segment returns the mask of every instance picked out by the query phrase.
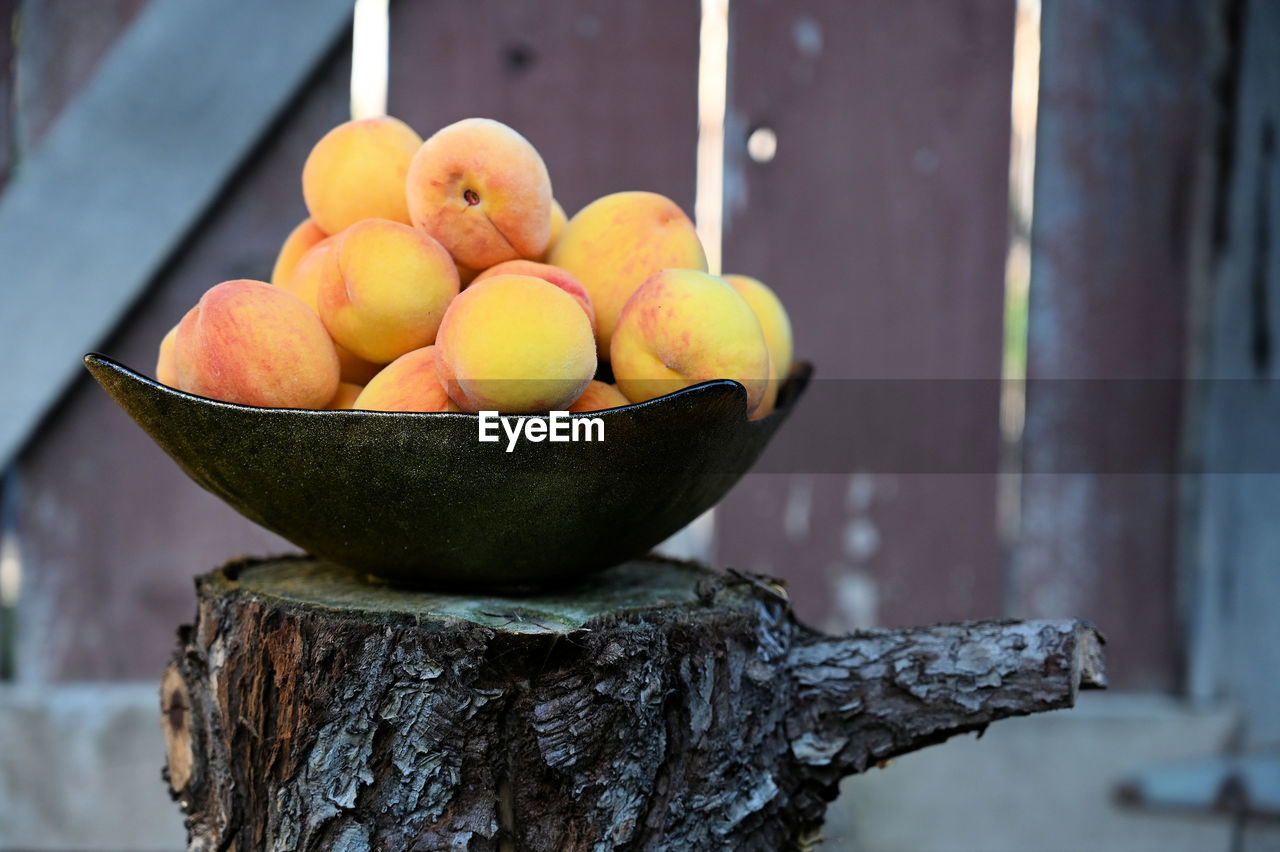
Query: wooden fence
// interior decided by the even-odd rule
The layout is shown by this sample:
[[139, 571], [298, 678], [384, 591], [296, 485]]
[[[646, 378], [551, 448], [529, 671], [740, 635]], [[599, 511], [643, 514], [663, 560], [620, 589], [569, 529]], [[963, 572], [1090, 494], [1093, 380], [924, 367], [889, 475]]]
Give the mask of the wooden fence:
[[[1014, 3], [997, 0], [842, 2], [835, 0], [732, 0], [726, 162], [725, 270], [754, 274], [775, 286], [793, 313], [798, 355], [815, 363], [822, 380], [886, 379], [975, 382], [975, 470], [961, 473], [830, 470], [750, 474], [718, 508], [715, 562], [784, 576], [801, 617], [834, 628], [1010, 615], [1089, 617], [1108, 635], [1116, 687], [1170, 691], [1181, 688], [1197, 567], [1180, 547], [1197, 505], [1185, 503], [1186, 400], [1174, 395], [1143, 424], [1162, 473], [1064, 473], [1051, 463], [1056, 448], [1091, 439], [1098, 429], [1049, 404], [1041, 379], [1185, 378], [1194, 367], [1192, 330], [1214, 267], [1213, 209], [1231, 189], [1215, 155], [1235, 134], [1214, 86], [1232, 60], [1230, 9], [1269, 16], [1264, 2], [1044, 2], [1040, 124], [1028, 348], [1029, 374], [1021, 533], [1007, 550], [997, 523], [998, 474]], [[424, 133], [467, 115], [488, 115], [517, 127], [544, 153], [559, 198], [571, 212], [598, 195], [634, 187], [666, 193], [692, 213], [695, 187], [699, 5], [695, 0], [531, 4], [510, 0], [400, 0], [392, 5], [389, 110]], [[35, 433], [4, 481], [22, 571], [12, 652], [18, 682], [155, 679], [170, 651], [174, 627], [192, 616], [191, 576], [239, 554], [289, 549], [194, 486], [85, 376], [79, 376]], [[305, 82], [260, 137], [101, 348], [126, 363], [150, 369], [158, 339], [207, 286], [230, 277], [266, 277], [282, 237], [305, 215], [297, 176], [310, 145], [348, 111], [349, 43], [341, 37], [316, 55]], [[175, 14], [176, 0], [4, 0], [3, 20], [16, 20], [13, 43], [0, 42], [0, 164], [21, 180], [23, 161], [67, 115], [120, 34], [151, 14]], [[765, 163], [746, 156], [746, 139], [761, 126], [776, 132], [777, 155]], [[65, 228], [68, 245], [88, 236], [108, 210], [88, 210]], [[155, 79], [153, 97], [182, 102], [182, 79]], [[236, 55], [210, 55], [207, 63], [236, 63]]]

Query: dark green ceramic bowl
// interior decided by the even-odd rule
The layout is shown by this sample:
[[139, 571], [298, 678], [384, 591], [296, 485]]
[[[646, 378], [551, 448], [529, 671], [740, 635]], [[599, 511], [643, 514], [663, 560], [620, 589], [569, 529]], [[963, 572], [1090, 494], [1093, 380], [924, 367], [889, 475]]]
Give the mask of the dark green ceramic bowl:
[[708, 382], [648, 402], [577, 417], [602, 417], [605, 429], [604, 442], [520, 443], [508, 454], [505, 442], [480, 443], [477, 415], [457, 413], [398, 413], [258, 408], [216, 401], [174, 390], [98, 354], [84, 358], [95, 379], [191, 478], [245, 516], [317, 556], [397, 582], [452, 589], [528, 589], [562, 583], [641, 555], [714, 505], [754, 462], [792, 409], [812, 374], [809, 365], [798, 365], [780, 391], [776, 412], [758, 421], [748, 421], [743, 386], [726, 380]]

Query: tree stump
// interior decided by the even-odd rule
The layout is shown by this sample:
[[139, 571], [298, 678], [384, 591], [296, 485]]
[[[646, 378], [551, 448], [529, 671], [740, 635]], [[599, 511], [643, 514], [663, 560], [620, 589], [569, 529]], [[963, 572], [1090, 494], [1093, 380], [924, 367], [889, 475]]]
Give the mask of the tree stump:
[[433, 850], [784, 849], [811, 845], [841, 777], [1002, 718], [1072, 706], [1078, 688], [1104, 685], [1100, 635], [1082, 621], [994, 621], [826, 636], [794, 620], [783, 587], [768, 578], [654, 558], [613, 568], [570, 590], [524, 598], [455, 596], [403, 590], [307, 557], [234, 563], [198, 579], [196, 624], [185, 627], [162, 688], [170, 789], [185, 811], [190, 850]]

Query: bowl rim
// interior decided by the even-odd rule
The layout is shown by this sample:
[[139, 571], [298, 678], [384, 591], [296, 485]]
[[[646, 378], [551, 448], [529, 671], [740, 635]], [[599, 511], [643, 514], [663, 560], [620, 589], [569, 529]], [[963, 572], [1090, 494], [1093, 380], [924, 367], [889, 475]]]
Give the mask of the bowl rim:
[[[83, 356], [84, 364], [92, 371], [95, 366], [121, 372], [162, 392], [213, 406], [239, 411], [298, 413], [309, 416], [328, 415], [337, 417], [358, 416], [408, 417], [428, 419], [478, 419], [480, 415], [474, 412], [454, 412], [388, 411], [365, 409], [338, 409], [260, 406], [231, 402], [184, 391], [166, 384], [98, 351], [90, 351]], [[708, 388], [722, 388], [734, 394], [740, 403], [744, 417], [746, 413], [747, 390], [744, 385], [733, 379], [721, 378], [700, 382], [645, 401], [589, 412], [565, 412], [571, 417], [594, 417], [620, 412], [634, 412], [692, 393], [705, 393]], [[799, 387], [807, 385], [813, 371], [812, 365], [807, 361], [795, 360], [787, 376], [780, 381], [779, 398], [784, 387], [788, 389], [788, 404], [797, 394]], [[502, 417], [548, 417], [550, 412], [502, 413]], [[756, 423], [773, 418], [788, 407], [780, 401], [770, 413]]]

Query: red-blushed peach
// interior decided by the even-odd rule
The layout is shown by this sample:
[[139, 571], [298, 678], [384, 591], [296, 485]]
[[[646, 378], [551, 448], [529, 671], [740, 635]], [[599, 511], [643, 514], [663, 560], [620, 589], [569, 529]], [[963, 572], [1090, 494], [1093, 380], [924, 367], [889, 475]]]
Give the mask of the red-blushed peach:
[[582, 284], [566, 270], [539, 262], [520, 259], [500, 263], [480, 273], [472, 283], [503, 274], [513, 274], [526, 275], [541, 278], [563, 290], [579, 302], [589, 319], [594, 333], [596, 324], [594, 309], [589, 296]]
[[288, 281], [300, 260], [311, 248], [329, 236], [308, 217], [292, 230], [282, 245], [272, 270], [270, 282], [277, 286], [282, 286]]
[[790, 371], [793, 359], [793, 335], [790, 321], [784, 306], [772, 289], [757, 279], [745, 275], [727, 274], [722, 277], [739, 292], [751, 307], [759, 320], [770, 355], [770, 380], [764, 398], [754, 414], [753, 419], [761, 418], [772, 412], [779, 387]]
[[718, 379], [738, 380], [747, 390], [747, 411], [751, 414], [761, 402], [769, 379], [769, 355], [760, 324], [748, 303], [724, 279], [695, 270], [669, 269], [654, 274], [635, 291], [622, 310], [612, 340], [611, 363], [618, 388], [629, 400], [638, 402], [661, 396], [700, 382]]
[[435, 412], [450, 410], [450, 399], [439, 379], [436, 364], [436, 347], [432, 345], [408, 352], [387, 365], [371, 380], [353, 406], [359, 409], [384, 411]]
[[332, 410], [345, 410], [355, 408], [354, 403], [359, 396], [363, 389], [359, 384], [343, 381], [339, 385], [337, 392], [327, 407]]
[[481, 271], [505, 260], [540, 257], [550, 240], [552, 189], [546, 166], [535, 148], [515, 130], [492, 119], [470, 118], [449, 125], [428, 138], [413, 157], [406, 184], [406, 195], [412, 223], [443, 244], [459, 266]]
[[176, 324], [162, 339], [159, 349], [155, 376], [157, 381], [170, 387], [178, 387], [177, 367], [174, 352], [174, 343], [176, 336], [177, 328]]
[[593, 379], [583, 393], [567, 410], [573, 413], [582, 413], [600, 411], [632, 404], [615, 385], [609, 384]]
[[439, 378], [453, 400], [465, 411], [491, 410], [506, 413], [535, 413], [567, 409], [585, 390], [596, 371], [597, 357], [590, 325], [579, 303], [563, 290], [540, 278], [521, 275], [500, 275], [473, 284], [452, 301], [438, 332], [436, 361]]
[[542, 262], [546, 262], [567, 221], [567, 216], [561, 204], [554, 197], [552, 200], [550, 236], [547, 248], [542, 253], [539, 258]]
[[333, 128], [315, 144], [305, 163], [302, 174], [303, 196], [314, 224], [327, 234], [335, 234], [362, 219], [382, 218], [409, 224], [410, 220], [404, 189], [410, 162], [421, 144], [421, 138], [403, 121], [387, 116], [345, 122]]
[[601, 359], [610, 359], [612, 335], [621, 309], [632, 293], [654, 273], [666, 268], [684, 268], [707, 271], [707, 263], [704, 251], [689, 217], [670, 199], [652, 192], [618, 192], [593, 201], [569, 220], [550, 254], [549, 263], [567, 270], [584, 285], [595, 308], [597, 341]]
[[209, 289], [179, 323], [173, 346], [180, 389], [227, 402], [268, 407], [325, 408], [334, 397], [339, 386], [339, 364], [335, 347], [316, 314], [298, 296], [264, 282], [242, 279], [220, 283]]
[[434, 342], [438, 327], [450, 302], [460, 290], [457, 271], [448, 253], [438, 242], [414, 228], [388, 220], [370, 219], [353, 224], [334, 240], [332, 251], [337, 274], [321, 274], [317, 296], [319, 313], [334, 341], [360, 358], [375, 363], [389, 363], [401, 355]]
[[[295, 267], [292, 273], [280, 286], [302, 299], [319, 315], [318, 296], [321, 283], [327, 279], [338, 279], [339, 273], [333, 250], [336, 237], [330, 237], [319, 242], [304, 254]], [[339, 358], [342, 381], [363, 386], [378, 372], [382, 365], [365, 360], [335, 342]]]

